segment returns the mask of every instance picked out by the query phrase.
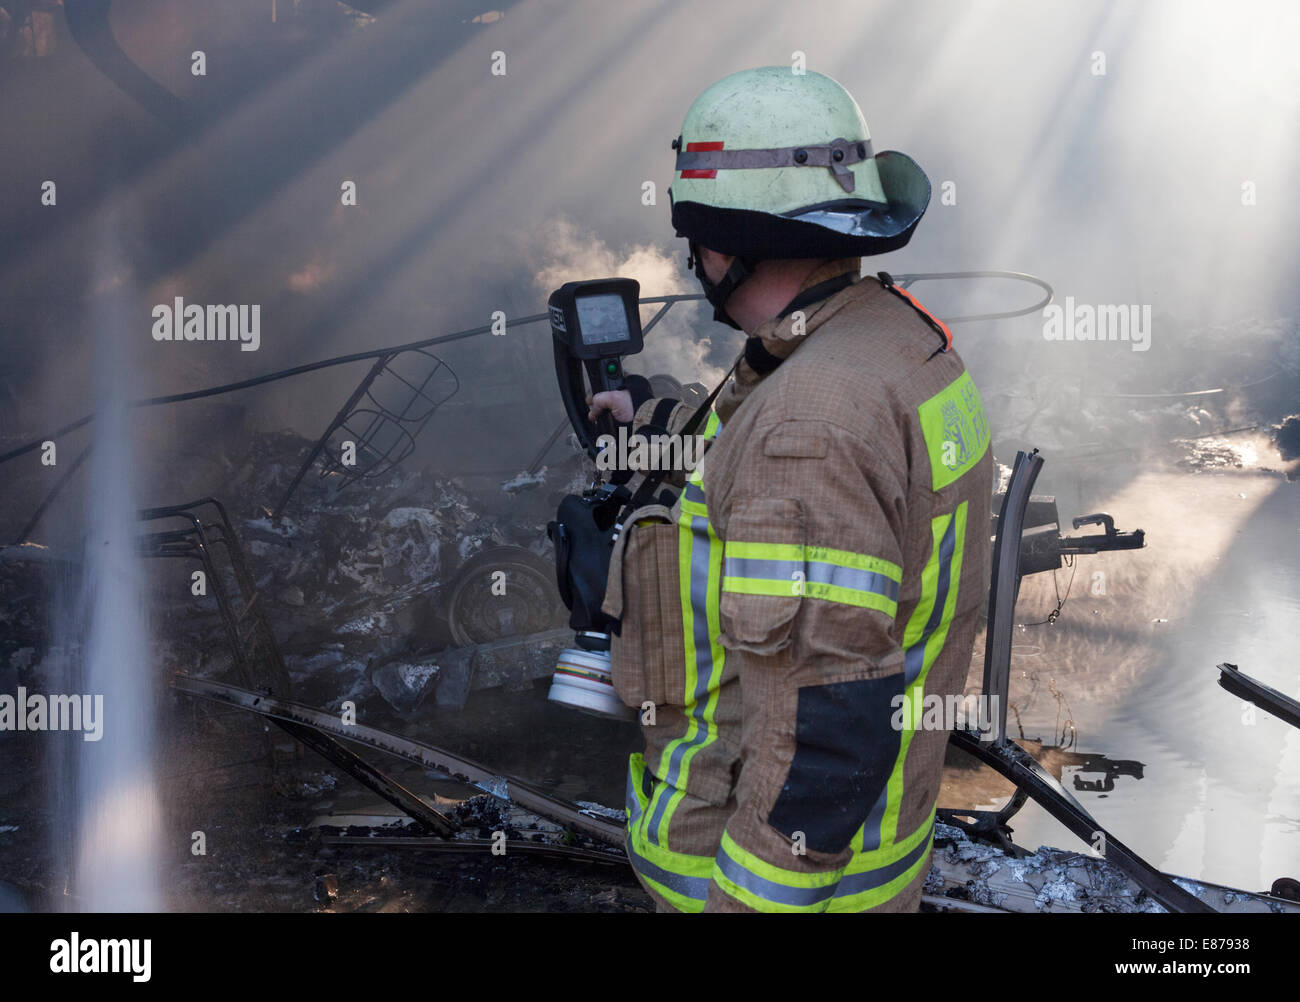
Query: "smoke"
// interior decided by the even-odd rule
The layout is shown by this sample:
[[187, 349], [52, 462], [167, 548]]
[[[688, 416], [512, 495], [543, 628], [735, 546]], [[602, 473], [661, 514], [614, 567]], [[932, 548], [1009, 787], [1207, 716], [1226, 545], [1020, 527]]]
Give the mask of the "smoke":
[[1272, 426], [1273, 437], [1272, 441], [1284, 461], [1300, 460], [1300, 413], [1286, 417], [1279, 425]]
[[547, 293], [568, 281], [617, 276], [634, 278], [640, 281], [642, 296], [682, 294], [694, 291], [688, 287], [680, 272], [680, 268], [665, 251], [652, 245], [635, 245], [624, 251], [615, 251], [603, 240], [593, 234], [584, 232], [571, 220], [560, 218], [547, 223], [534, 238], [544, 237], [543, 261], [533, 277], [539, 292]]
[[[635, 278], [640, 284], [642, 298], [699, 293], [698, 285], [685, 269], [682, 258], [652, 244], [633, 244], [619, 250], [562, 216], [542, 225], [530, 235], [531, 256], [541, 261], [532, 278], [537, 292], [544, 298], [565, 282], [612, 277]], [[730, 330], [703, 318], [701, 309], [696, 303], [678, 303], [646, 334], [644, 351], [627, 365], [629, 370], [648, 375], [667, 373], [683, 383], [699, 381], [710, 387], [725, 375], [735, 339], [726, 337]], [[660, 307], [654, 303], [642, 308], [642, 324], [648, 323]], [[719, 343], [715, 345], [715, 333], [722, 333]]]

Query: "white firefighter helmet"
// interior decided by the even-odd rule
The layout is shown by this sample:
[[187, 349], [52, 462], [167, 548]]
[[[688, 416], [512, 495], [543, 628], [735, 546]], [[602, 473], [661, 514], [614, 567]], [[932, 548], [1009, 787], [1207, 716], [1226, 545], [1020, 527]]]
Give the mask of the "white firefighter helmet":
[[796, 73], [789, 67], [763, 67], [730, 74], [704, 91], [690, 107], [674, 147], [677, 151], [676, 172], [669, 191], [674, 229], [693, 244], [742, 259], [859, 257], [887, 252], [905, 246], [929, 203], [931, 185], [921, 168], [909, 157], [893, 151], [874, 153], [868, 127], [854, 98], [833, 78], [810, 71]]

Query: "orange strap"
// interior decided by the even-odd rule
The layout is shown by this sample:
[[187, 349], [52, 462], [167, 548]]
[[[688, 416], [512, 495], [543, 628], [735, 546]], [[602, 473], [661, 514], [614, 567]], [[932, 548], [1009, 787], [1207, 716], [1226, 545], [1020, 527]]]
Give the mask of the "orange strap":
[[886, 272], [878, 272], [878, 278], [887, 289], [906, 301], [934, 330], [942, 336], [945, 342], [941, 350], [947, 352], [952, 346], [953, 338], [950, 330], [942, 321], [935, 317], [921, 305], [919, 301], [908, 291], [894, 284], [893, 278]]

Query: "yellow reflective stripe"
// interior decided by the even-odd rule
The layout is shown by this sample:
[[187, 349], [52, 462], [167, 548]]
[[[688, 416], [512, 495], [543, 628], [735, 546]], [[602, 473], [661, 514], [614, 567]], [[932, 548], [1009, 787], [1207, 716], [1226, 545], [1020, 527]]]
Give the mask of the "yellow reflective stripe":
[[788, 597], [798, 595], [803, 590], [799, 581], [778, 579], [774, 580], [724, 576], [722, 583], [722, 590], [729, 593]]
[[727, 555], [742, 558], [800, 561], [825, 564], [868, 571], [886, 576], [896, 583], [901, 583], [902, 571], [899, 565], [875, 556], [821, 546], [806, 546], [798, 544], [756, 542], [750, 541], [727, 541], [726, 546]]
[[728, 540], [726, 544], [727, 556], [775, 560], [790, 560], [803, 561], [805, 554], [805, 547], [801, 544], [790, 544], [738, 541]]
[[755, 910], [770, 912], [823, 912], [833, 896], [842, 871], [838, 869], [811, 873], [787, 870], [769, 863], [742, 848], [725, 830], [711, 879], [725, 892]]
[[887, 785], [887, 806], [882, 818], [880, 835], [882, 844], [895, 841], [899, 812], [904, 793], [904, 765], [912, 737], [919, 722], [924, 700], [924, 687], [929, 671], [945, 644], [949, 627], [954, 615], [963, 557], [968, 503], [962, 502], [953, 514], [932, 519], [932, 553], [922, 573], [922, 598], [910, 617], [904, 632], [905, 677], [911, 677], [905, 689], [904, 716], [898, 759]]
[[726, 542], [724, 554], [725, 566], [722, 590], [730, 593], [779, 597], [800, 596], [878, 611], [892, 618], [896, 615], [901, 569], [894, 563], [874, 556], [828, 547], [740, 540]]
[[911, 883], [929, 858], [936, 810], [932, 807], [926, 821], [905, 839], [893, 845], [871, 852], [856, 852], [845, 867], [824, 871], [809, 872], [789, 870], [769, 863], [741, 847], [728, 832], [724, 832], [712, 877], [713, 882], [735, 899], [756, 910], [770, 912], [858, 911], [884, 904]]
[[855, 893], [844, 895], [838, 895], [830, 902], [826, 911], [830, 913], [859, 912], [878, 907], [892, 899], [915, 880], [929, 862], [933, 831], [930, 826], [922, 850], [918, 851], [916, 859], [904, 870], [884, 884]]
[[805, 597], [831, 601], [846, 605], [875, 610], [883, 613], [892, 619], [897, 615], [897, 602], [879, 594], [815, 582], [807, 582], [804, 587]]
[[864, 570], [883, 575], [897, 583], [901, 583], [902, 571], [899, 565], [875, 556], [849, 551], [818, 546], [807, 546], [806, 551], [806, 559], [810, 562], [820, 562], [840, 566]]
[[875, 593], [815, 582], [775, 579], [755, 579], [723, 577], [722, 591], [738, 594], [785, 597], [800, 596], [879, 611], [892, 618], [897, 614], [897, 602]]

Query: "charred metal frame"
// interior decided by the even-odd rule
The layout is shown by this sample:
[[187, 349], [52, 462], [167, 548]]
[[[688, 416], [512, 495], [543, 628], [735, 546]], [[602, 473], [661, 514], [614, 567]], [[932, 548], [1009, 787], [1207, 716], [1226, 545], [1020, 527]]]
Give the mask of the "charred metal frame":
[[1237, 666], [1229, 663], [1221, 663], [1217, 667], [1221, 674], [1218, 683], [1225, 691], [1250, 702], [1294, 727], [1300, 728], [1300, 702], [1264, 684], [1240, 671]]
[[496, 773], [486, 767], [441, 748], [362, 724], [344, 725], [337, 715], [300, 703], [213, 681], [178, 674], [171, 685], [180, 692], [237, 707], [274, 720], [282, 726], [289, 724], [326, 733], [374, 748], [441, 773], [503, 799], [507, 799], [529, 811], [604, 844], [622, 847], [626, 833], [622, 826], [584, 812], [577, 807], [556, 799], [524, 780]]
[[[366, 456], [368, 462], [352, 467], [345, 466], [334, 456], [326, 456], [320, 476], [335, 474], [341, 477], [339, 490], [357, 480], [378, 476], [401, 463], [415, 449], [415, 440], [437, 409], [459, 390], [459, 381], [451, 367], [439, 357], [424, 349], [409, 349], [388, 354], [379, 358], [359, 383], [314, 445], [291, 481], [272, 514], [276, 520], [280, 517], [306, 474], [325, 451], [335, 432], [344, 431], [352, 436], [358, 456]], [[405, 385], [408, 391], [400, 409], [381, 403], [374, 393], [373, 386], [377, 379], [385, 375]], [[433, 363], [418, 385], [405, 378], [392, 365], [402, 355], [420, 355]], [[449, 393], [436, 399], [427, 392], [431, 380], [444, 369], [455, 384]], [[377, 444], [377, 438], [385, 429], [395, 437], [387, 446]], [[429, 407], [422, 415], [410, 413], [420, 400]], [[359, 406], [366, 397], [372, 406]]]
[[[206, 582], [216, 600], [237, 672], [245, 686], [262, 688], [264, 695], [288, 696], [290, 685], [287, 670], [270, 626], [259, 603], [260, 595], [248, 570], [247, 563], [224, 506], [214, 498], [208, 497], [184, 504], [141, 511], [141, 521], [180, 519], [188, 523], [186, 528], [159, 531], [140, 538], [141, 554], [155, 558], [175, 557], [200, 561], [205, 571]], [[359, 781], [432, 832], [448, 836], [460, 826], [324, 732], [293, 721], [275, 719], [275, 723], [293, 737]], [[236, 584], [239, 606], [233, 602], [214, 556], [213, 542], [224, 547]], [[199, 513], [210, 508], [216, 512], [216, 520], [205, 523]]]
[[[260, 597], [225, 507], [216, 498], [208, 497], [183, 504], [142, 510], [140, 521], [185, 520], [187, 528], [164, 530], [143, 536], [140, 541], [142, 555], [150, 557], [178, 557], [198, 560], [204, 567], [206, 582], [215, 598], [237, 672], [244, 684], [287, 695], [290, 687], [287, 671], [273, 634], [259, 603]], [[240, 605], [236, 608], [214, 556], [214, 543], [224, 548], [229, 567], [234, 577]], [[206, 508], [215, 512], [215, 520], [204, 524], [201, 514]], [[254, 671], [260, 668], [263, 674], [259, 678]]]

